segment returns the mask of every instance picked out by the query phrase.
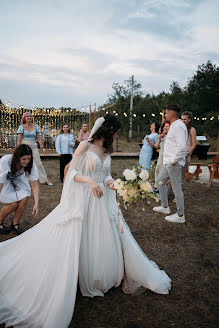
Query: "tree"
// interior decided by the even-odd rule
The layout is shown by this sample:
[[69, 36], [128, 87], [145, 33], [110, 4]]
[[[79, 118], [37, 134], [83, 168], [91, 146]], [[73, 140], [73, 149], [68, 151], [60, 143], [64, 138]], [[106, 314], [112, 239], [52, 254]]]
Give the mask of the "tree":
[[[209, 61], [205, 64], [200, 65], [192, 78], [188, 82], [184, 89], [179, 86], [178, 82], [174, 81], [171, 83], [169, 92], [161, 92], [157, 95], [147, 93], [143, 93], [141, 84], [134, 80], [133, 119], [133, 126], [134, 136], [139, 130], [140, 134], [139, 137], [145, 133], [145, 129], [153, 122], [161, 122], [160, 112], [168, 105], [166, 104], [174, 103], [178, 104], [182, 111], [188, 110], [192, 112], [194, 116], [200, 117], [199, 121], [194, 121], [195, 126], [200, 134], [207, 134], [211, 136], [217, 136], [218, 126], [218, 120], [217, 120], [219, 105], [219, 68]], [[116, 83], [112, 84], [113, 93], [108, 96], [107, 104], [115, 104], [115, 109], [118, 114], [123, 126], [123, 135], [128, 136], [130, 108], [130, 99], [131, 81], [129, 80], [125, 80], [123, 85]], [[209, 118], [206, 120], [201, 120], [203, 116]], [[210, 117], [214, 117], [216, 118], [210, 121]]]
[[219, 67], [214, 66], [209, 60], [207, 63], [199, 66], [197, 71], [194, 76], [190, 80], [186, 88], [186, 103], [196, 115], [206, 114], [206, 113], [214, 111], [217, 112], [219, 108]]

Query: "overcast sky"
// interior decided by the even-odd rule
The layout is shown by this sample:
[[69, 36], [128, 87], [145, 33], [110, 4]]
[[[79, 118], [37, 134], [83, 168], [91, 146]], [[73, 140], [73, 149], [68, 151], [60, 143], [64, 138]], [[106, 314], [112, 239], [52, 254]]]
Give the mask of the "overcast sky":
[[163, 90], [167, 92], [172, 81], [178, 81], [182, 87], [194, 73], [198, 65], [210, 60], [215, 64], [219, 65], [219, 0], [213, 0], [36, 0], [0, 0], [0, 98], [15, 105], [36, 106], [40, 107], [47, 106], [67, 106], [80, 108], [96, 102], [98, 106], [104, 103], [107, 99], [107, 95], [112, 92], [112, 83], [117, 82], [121, 83], [132, 75], [142, 84], [144, 91], [156, 94]]

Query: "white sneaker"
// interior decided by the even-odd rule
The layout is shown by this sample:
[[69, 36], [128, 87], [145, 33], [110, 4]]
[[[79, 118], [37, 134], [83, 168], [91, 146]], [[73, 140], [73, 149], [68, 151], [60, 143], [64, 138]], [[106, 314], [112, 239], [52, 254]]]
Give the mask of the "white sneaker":
[[166, 220], [170, 222], [183, 223], [185, 223], [185, 216], [183, 215], [182, 217], [178, 216], [178, 214], [176, 213], [165, 217], [165, 221]]
[[170, 208], [168, 207], [166, 208], [162, 206], [156, 206], [158, 207], [154, 207], [153, 210], [153, 211], [158, 212], [165, 214], [170, 214], [171, 212]]

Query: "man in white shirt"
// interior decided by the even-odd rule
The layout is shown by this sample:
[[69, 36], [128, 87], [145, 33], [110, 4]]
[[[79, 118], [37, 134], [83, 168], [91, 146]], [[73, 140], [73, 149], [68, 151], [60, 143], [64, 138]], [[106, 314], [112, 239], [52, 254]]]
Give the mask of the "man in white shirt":
[[176, 105], [168, 105], [166, 109], [166, 120], [171, 122], [170, 128], [167, 135], [164, 146], [163, 161], [163, 165], [160, 171], [158, 178], [158, 184], [159, 192], [161, 200], [161, 206], [155, 207], [153, 209], [154, 211], [159, 212], [166, 214], [170, 214], [170, 209], [168, 205], [168, 199], [166, 186], [166, 182], [170, 179], [173, 191], [175, 196], [176, 202], [177, 211], [175, 214], [169, 215], [165, 217], [166, 220], [172, 222], [185, 223], [184, 206], [184, 197], [182, 189], [182, 168], [185, 164], [186, 145], [187, 141], [188, 135], [187, 129], [184, 123], [179, 119], [180, 111], [179, 107]]

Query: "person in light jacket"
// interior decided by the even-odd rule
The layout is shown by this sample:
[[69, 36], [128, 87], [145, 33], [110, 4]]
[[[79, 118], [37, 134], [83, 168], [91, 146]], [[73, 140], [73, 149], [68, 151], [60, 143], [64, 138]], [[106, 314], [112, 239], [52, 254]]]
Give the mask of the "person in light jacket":
[[74, 137], [70, 132], [70, 130], [68, 124], [64, 124], [62, 127], [60, 134], [57, 138], [56, 141], [56, 153], [57, 151], [59, 158], [60, 156], [60, 180], [63, 184], [64, 172], [65, 166], [71, 161], [73, 152], [73, 147], [75, 146], [75, 142]]

